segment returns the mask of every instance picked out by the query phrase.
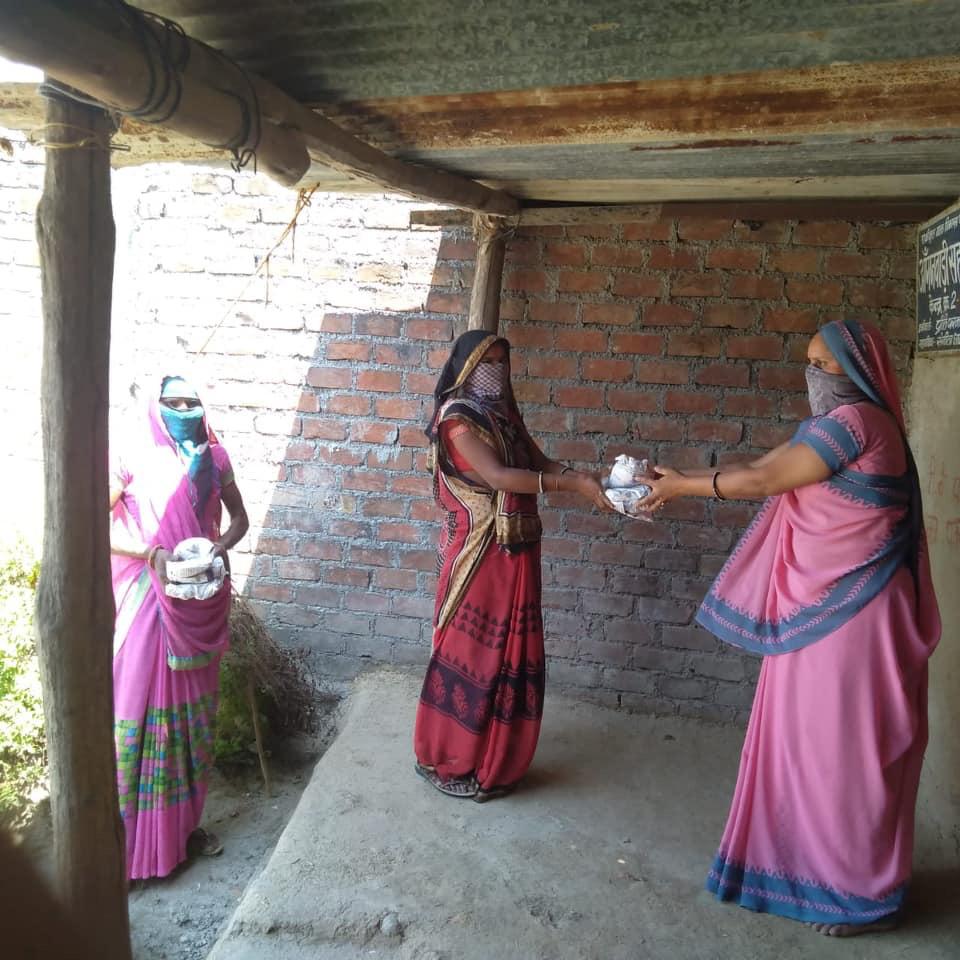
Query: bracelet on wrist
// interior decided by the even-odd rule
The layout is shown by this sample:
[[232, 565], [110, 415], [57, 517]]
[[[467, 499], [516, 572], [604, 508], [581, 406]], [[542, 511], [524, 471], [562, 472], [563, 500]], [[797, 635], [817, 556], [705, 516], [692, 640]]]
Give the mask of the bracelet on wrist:
[[158, 545], [154, 545], [149, 549], [145, 559], [146, 559], [146, 564], [148, 568], [153, 569], [154, 561], [158, 552], [162, 548]]
[[715, 498], [721, 501], [727, 499], [719, 492], [717, 481], [721, 471], [715, 471], [712, 478], [712, 487]]

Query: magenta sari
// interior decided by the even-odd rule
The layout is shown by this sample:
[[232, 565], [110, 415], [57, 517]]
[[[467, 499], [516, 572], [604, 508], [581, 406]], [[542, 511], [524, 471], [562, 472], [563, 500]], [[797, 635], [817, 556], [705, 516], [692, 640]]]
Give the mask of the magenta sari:
[[[186, 840], [199, 823], [206, 797], [217, 705], [219, 658], [228, 645], [229, 579], [217, 595], [207, 600], [180, 600], [167, 597], [157, 576], [140, 558], [112, 557], [113, 586], [117, 613], [114, 648], [114, 706], [119, 796], [126, 837], [127, 872], [130, 879], [165, 876], [186, 858]], [[133, 445], [115, 462], [112, 486], [124, 490], [112, 513], [113, 526], [131, 531], [134, 540], [171, 549], [187, 537], [218, 538], [221, 517], [220, 490], [234, 479], [228, 455], [219, 444], [212, 443], [213, 479], [207, 503], [194, 505], [195, 491], [174, 444], [164, 428], [156, 401], [149, 409], [149, 438]]]
[[834, 472], [828, 480], [768, 499], [714, 583], [696, 619], [722, 640], [764, 656], [728, 822], [706, 886], [722, 900], [804, 921], [863, 924], [897, 914], [911, 874], [916, 796], [927, 735], [927, 662], [940, 636], [940, 621], [922, 534], [917, 534], [920, 508], [915, 469], [903, 436], [896, 385], [881, 338], [871, 327], [834, 324], [828, 344], [846, 370], [858, 369], [878, 401], [844, 406], [804, 422], [792, 442], [809, 445]]

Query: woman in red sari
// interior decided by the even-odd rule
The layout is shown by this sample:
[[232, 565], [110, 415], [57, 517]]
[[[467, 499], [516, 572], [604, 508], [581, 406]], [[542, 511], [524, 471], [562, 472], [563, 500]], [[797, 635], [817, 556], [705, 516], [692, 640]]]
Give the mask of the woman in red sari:
[[418, 707], [415, 731], [416, 771], [445, 795], [482, 801], [508, 793], [527, 771], [535, 752], [542, 714], [545, 670], [541, 609], [540, 526], [536, 496], [547, 491], [575, 492], [609, 510], [597, 478], [548, 459], [529, 436], [510, 389], [509, 342], [484, 331], [469, 331], [457, 340], [436, 386], [436, 407], [426, 432], [433, 444], [435, 496], [447, 513], [439, 544], [439, 577], [434, 619], [433, 651]]

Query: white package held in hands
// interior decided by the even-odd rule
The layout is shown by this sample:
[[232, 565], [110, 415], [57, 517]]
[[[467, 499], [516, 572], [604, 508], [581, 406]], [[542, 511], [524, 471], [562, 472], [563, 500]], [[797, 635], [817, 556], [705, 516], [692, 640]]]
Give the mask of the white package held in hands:
[[649, 465], [646, 459], [640, 460], [622, 453], [615, 460], [605, 486], [605, 496], [619, 513], [652, 522], [652, 516], [638, 509], [639, 503], [649, 495], [651, 489], [648, 485], [636, 482], [634, 478], [648, 473]]
[[166, 564], [167, 582], [164, 589], [167, 596], [182, 599], [207, 599], [215, 595], [223, 586], [226, 572], [223, 560], [220, 556], [214, 556], [214, 544], [209, 539], [199, 537], [182, 540], [174, 549]]

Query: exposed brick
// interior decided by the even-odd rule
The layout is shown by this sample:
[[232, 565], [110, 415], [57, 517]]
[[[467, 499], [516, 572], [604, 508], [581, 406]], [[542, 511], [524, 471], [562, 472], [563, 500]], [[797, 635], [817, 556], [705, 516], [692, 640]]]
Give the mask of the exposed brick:
[[839, 281], [830, 281], [819, 278], [815, 280], [802, 280], [794, 278], [789, 278], [786, 284], [786, 298], [792, 302], [835, 305], [841, 303], [843, 299], [843, 284]]
[[477, 246], [474, 240], [461, 238], [447, 234], [442, 237], [437, 254], [437, 260], [475, 260], [477, 253]]
[[402, 366], [418, 366], [422, 363], [423, 353], [422, 348], [416, 344], [375, 344], [374, 349], [374, 362], [380, 364]]
[[637, 312], [637, 307], [630, 305], [603, 303], [599, 304], [585, 303], [582, 306], [582, 314], [583, 322], [607, 325], [629, 325], [634, 322]]
[[606, 289], [609, 281], [609, 274], [593, 271], [579, 271], [565, 270], [560, 272], [558, 279], [558, 290], [562, 293], [599, 293]]
[[729, 280], [727, 293], [730, 298], [763, 300], [778, 299], [782, 296], [783, 286], [783, 279], [774, 276], [754, 275], [732, 275]]
[[736, 247], [714, 247], [707, 252], [706, 267], [728, 270], [751, 271], [759, 268], [762, 257], [762, 249], [738, 246]]
[[303, 439], [319, 439], [341, 441], [345, 440], [347, 435], [347, 425], [341, 421], [304, 417], [303, 422]]
[[398, 437], [398, 429], [395, 425], [372, 421], [366, 422], [357, 422], [351, 425], [350, 434], [352, 440], [366, 443], [387, 444], [395, 443]]
[[379, 398], [375, 400], [375, 409], [377, 417], [388, 419], [416, 420], [421, 416], [421, 401], [397, 397]]
[[[561, 461], [577, 461], [589, 463], [594, 463], [598, 458], [598, 450], [594, 441], [570, 439], [555, 442], [552, 449], [557, 459]], [[545, 477], [545, 485], [549, 485], [549, 479]]]
[[344, 389], [348, 388], [353, 381], [353, 371], [346, 367], [311, 367], [307, 372], [307, 384], [312, 387], [330, 387]]
[[803, 222], [796, 225], [793, 232], [793, 242], [799, 245], [822, 246], [846, 246], [852, 238], [852, 228], [850, 224], [842, 222]]
[[505, 290], [521, 291], [535, 294], [544, 292], [547, 288], [547, 276], [544, 270], [532, 268], [524, 268], [510, 271], [505, 274], [503, 281], [503, 286]]
[[357, 375], [357, 383], [358, 389], [368, 391], [396, 393], [400, 392], [401, 386], [401, 373], [373, 370], [360, 370]]
[[584, 380], [622, 382], [629, 380], [633, 377], [634, 365], [632, 361], [611, 359], [584, 359], [581, 365], [581, 374]]
[[718, 335], [709, 333], [674, 333], [669, 336], [667, 354], [678, 356], [707, 357], [719, 357], [721, 349], [721, 339]]
[[428, 312], [446, 314], [466, 314], [468, 307], [468, 300], [465, 294], [442, 293], [432, 288], [425, 305]]
[[644, 241], [670, 241], [673, 237], [674, 224], [670, 219], [658, 221], [628, 223], [623, 225], [623, 238], [625, 242]]
[[670, 284], [670, 294], [674, 297], [718, 297], [722, 295], [723, 287], [723, 275], [691, 272], [673, 275]]
[[656, 247], [651, 249], [647, 265], [649, 269], [674, 271], [679, 270], [691, 270], [700, 266], [700, 252], [694, 248], [681, 248], [677, 249], [666, 247]]
[[529, 302], [529, 317], [532, 322], [550, 324], [557, 323], [572, 324], [577, 322], [577, 303], [561, 303], [534, 299]]
[[327, 343], [324, 353], [327, 360], [335, 360], [369, 361], [371, 353], [371, 346], [369, 342], [361, 341], [344, 341], [336, 340]]
[[568, 379], [576, 376], [577, 370], [577, 362], [574, 358], [552, 355], [533, 355], [529, 360], [527, 367], [527, 375], [535, 377], [543, 377], [561, 379]]
[[733, 222], [728, 220], [712, 220], [693, 217], [689, 218], [679, 218], [677, 222], [678, 236], [683, 240], [711, 241], [724, 239], [729, 236], [733, 226]]
[[741, 304], [705, 304], [703, 308], [703, 325], [713, 327], [726, 327], [744, 329], [752, 326], [756, 319], [756, 309], [753, 305]]
[[678, 361], [638, 361], [636, 369], [636, 381], [644, 383], [679, 384], [686, 384], [689, 380], [689, 368], [686, 363]]
[[805, 368], [792, 365], [781, 365], [774, 367], [763, 367], [758, 370], [758, 386], [763, 390], [806, 391]]
[[715, 637], [702, 628], [695, 626], [684, 627], [680, 626], [664, 626], [661, 636], [663, 645], [680, 649], [704, 651], [709, 652], [717, 649], [719, 645]]
[[792, 225], [785, 221], [765, 221], [743, 220], [735, 222], [733, 234], [735, 240], [750, 243], [780, 244], [788, 241]]
[[544, 258], [546, 263], [557, 266], [573, 267], [585, 265], [587, 259], [586, 252], [586, 247], [580, 244], [565, 242], [555, 241], [544, 244]]
[[611, 351], [615, 354], [621, 354], [625, 353], [649, 355], [658, 355], [662, 353], [664, 340], [662, 336], [658, 334], [624, 333], [613, 333], [610, 338]]
[[781, 336], [765, 335], [763, 336], [745, 336], [729, 337], [726, 342], [726, 354], [729, 359], [749, 359], [776, 360], [781, 358], [783, 353], [783, 340]]
[[818, 249], [785, 249], [775, 250], [768, 251], [767, 262], [767, 269], [783, 273], [798, 274], [808, 274], [817, 273], [821, 254]]
[[592, 251], [591, 259], [594, 266], [603, 266], [629, 268], [639, 268], [645, 266], [647, 259], [647, 250], [643, 248], [632, 248], [620, 246], [597, 245]]
[[[405, 325], [405, 336], [411, 339], [418, 340], [451, 341], [453, 334], [452, 321], [435, 319], [409, 319]], [[430, 308], [436, 310], [435, 306]]]
[[743, 436], [743, 426], [741, 422], [725, 420], [703, 420], [690, 423], [688, 427], [688, 439], [699, 442], [715, 442], [731, 444], [739, 443]]
[[553, 330], [521, 324], [511, 323], [506, 334], [513, 348], [529, 348], [550, 349], [553, 345]]
[[789, 333], [812, 333], [816, 331], [818, 324], [815, 310], [792, 308], [769, 308], [764, 311], [762, 324], [764, 328], [768, 330]]
[[866, 277], [880, 276], [883, 268], [883, 256], [878, 254], [860, 254], [840, 252], [833, 252], [826, 257], [824, 267], [825, 273], [832, 275]]
[[562, 387], [554, 390], [554, 401], [559, 405], [565, 407], [600, 408], [603, 404], [603, 390], [591, 387]]
[[654, 326], [688, 326], [693, 324], [696, 317], [694, 311], [686, 307], [674, 304], [654, 304], [643, 307], [642, 318], [644, 324]]
[[848, 286], [848, 292], [850, 304], [858, 307], [907, 309], [912, 305], [913, 295], [913, 288], [905, 284], [894, 281], [849, 281]]
[[326, 412], [333, 414], [356, 416], [367, 416], [371, 413], [373, 406], [372, 400], [368, 397], [349, 394], [338, 394], [330, 397], [326, 402]]
[[770, 417], [776, 414], [776, 402], [774, 398], [755, 394], [728, 394], [724, 397], [722, 411], [724, 416], [745, 417]]
[[612, 293], [617, 296], [634, 299], [639, 298], [656, 298], [661, 296], [663, 291], [663, 279], [659, 276], [652, 274], [641, 274], [619, 273], [614, 276]]
[[555, 332], [555, 345], [557, 350], [571, 351], [580, 353], [601, 352], [605, 353], [608, 348], [608, 336], [606, 332], [593, 329], [589, 330], [581, 329], [562, 329]]
[[642, 392], [638, 390], [612, 390], [608, 391], [607, 402], [611, 410], [648, 413], [655, 411], [658, 405], [658, 399], [657, 394], [650, 392]]
[[701, 367], [694, 375], [694, 382], [699, 385], [710, 386], [747, 387], [750, 381], [750, 371], [747, 365], [734, 362], [713, 364]]
[[715, 412], [717, 404], [716, 398], [707, 393], [693, 392], [667, 391], [664, 400], [664, 410], [668, 413], [692, 413], [709, 414]]
[[912, 250], [916, 247], [916, 225], [908, 224], [893, 226], [884, 226], [873, 224], [862, 224], [860, 230], [860, 244], [863, 249]]
[[373, 315], [357, 316], [354, 322], [354, 333], [359, 336], [384, 337], [399, 337], [401, 333], [401, 320], [396, 317], [389, 317]]

